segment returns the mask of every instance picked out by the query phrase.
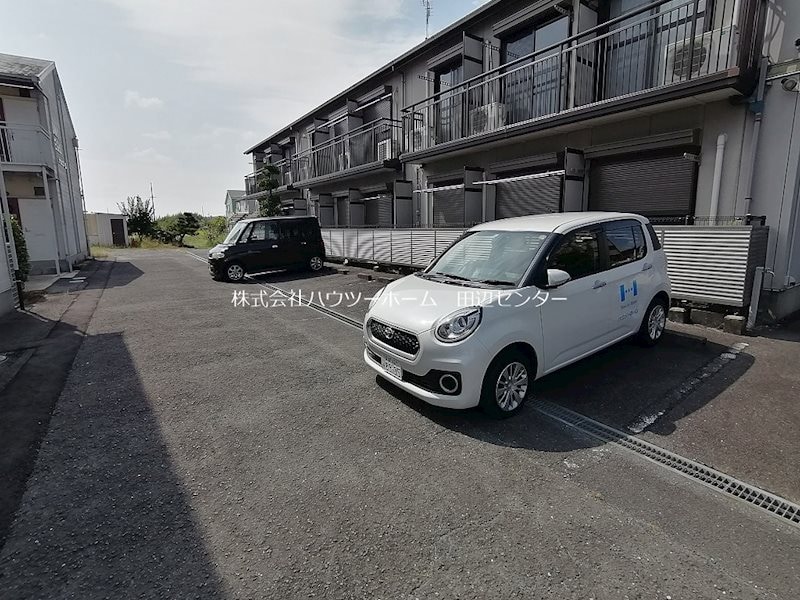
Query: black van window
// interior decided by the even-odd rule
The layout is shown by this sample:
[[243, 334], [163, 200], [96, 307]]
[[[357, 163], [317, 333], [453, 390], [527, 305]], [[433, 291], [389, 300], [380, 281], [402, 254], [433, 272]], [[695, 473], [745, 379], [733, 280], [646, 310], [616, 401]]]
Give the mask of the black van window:
[[568, 233], [548, 260], [548, 268], [559, 269], [568, 273], [573, 280], [581, 278], [598, 272], [602, 270], [600, 257], [599, 236], [599, 231], [592, 229], [581, 229]]
[[301, 234], [303, 241], [316, 241], [318, 238], [316, 223], [313, 220], [309, 219], [300, 222]]
[[274, 241], [278, 239], [277, 223], [265, 221], [261, 221], [259, 222], [255, 222], [252, 227], [249, 234], [248, 241], [252, 242], [259, 241]]
[[280, 227], [281, 239], [285, 241], [295, 241], [301, 238], [300, 225], [298, 221], [285, 221], [280, 223]]

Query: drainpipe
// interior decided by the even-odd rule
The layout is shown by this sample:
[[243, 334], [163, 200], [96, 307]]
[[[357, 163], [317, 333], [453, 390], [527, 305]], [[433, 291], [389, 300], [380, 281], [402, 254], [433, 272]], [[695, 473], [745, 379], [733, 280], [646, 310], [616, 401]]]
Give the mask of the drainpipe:
[[43, 178], [46, 201], [50, 209], [54, 231], [55, 252], [55, 260], [56, 274], [60, 276], [61, 275], [60, 262], [60, 254], [58, 246], [58, 241], [56, 233], [56, 229], [57, 225], [52, 201], [50, 191], [50, 187], [47, 180], [46, 167], [42, 167], [42, 176]]
[[745, 174], [745, 189], [744, 214], [749, 215], [751, 211], [752, 198], [753, 178], [754, 173], [763, 112], [763, 104], [766, 82], [766, 76], [769, 64], [769, 57], [762, 57], [760, 66], [759, 79], [755, 100], [750, 104], [750, 110], [755, 113], [753, 129], [751, 141], [748, 150], [747, 170]]
[[723, 163], [725, 148], [727, 140], [727, 134], [721, 132], [717, 139], [715, 163], [714, 167], [712, 188], [711, 197], [711, 204], [709, 214], [710, 219], [712, 222], [718, 215], [719, 200], [723, 167]]

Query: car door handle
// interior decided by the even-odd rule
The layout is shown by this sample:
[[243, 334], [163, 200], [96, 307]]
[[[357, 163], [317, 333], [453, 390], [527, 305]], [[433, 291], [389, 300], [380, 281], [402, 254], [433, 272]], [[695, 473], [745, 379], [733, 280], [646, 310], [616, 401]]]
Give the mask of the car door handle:
[[598, 280], [594, 282], [593, 289], [598, 289], [606, 286], [608, 282]]
[[276, 249], [279, 247], [277, 244], [273, 244], [271, 247], [271, 248]]
[[301, 245], [307, 245], [307, 242], [303, 241], [301, 241]]
[[653, 268], [653, 264], [651, 263], [644, 263], [642, 268], [642, 272], [643, 271], [649, 270]]

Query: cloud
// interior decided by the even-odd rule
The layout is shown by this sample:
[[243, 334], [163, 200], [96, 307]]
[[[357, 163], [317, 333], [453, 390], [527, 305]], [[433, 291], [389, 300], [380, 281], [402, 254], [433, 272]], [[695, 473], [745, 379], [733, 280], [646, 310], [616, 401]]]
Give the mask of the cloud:
[[279, 8], [268, 8], [268, 18], [263, 18], [266, 4], [261, 0], [243, 0], [227, 3], [222, 11], [217, 0], [195, 0], [190, 11], [181, 3], [158, 0], [105, 0], [122, 10], [125, 20], [136, 30], [153, 37], [163, 48], [164, 60], [182, 68], [191, 80], [206, 83], [224, 91], [229, 103], [254, 123], [262, 134], [280, 127], [349, 86], [422, 40], [424, 29], [420, 26], [416, 6], [411, 10], [409, 0], [313, 0], [281, 4]]
[[152, 147], [148, 147], [140, 150], [135, 150], [127, 154], [127, 158], [138, 162], [159, 164], [164, 165], [172, 162], [172, 158], [160, 153]]
[[126, 90], [124, 96], [124, 103], [127, 108], [152, 109], [161, 108], [165, 103], [158, 97], [146, 97], [141, 95], [138, 91]]
[[158, 131], [150, 132], [146, 132], [141, 135], [146, 138], [154, 140], [162, 141], [171, 140], [173, 135], [168, 131], [164, 130], [160, 130]]

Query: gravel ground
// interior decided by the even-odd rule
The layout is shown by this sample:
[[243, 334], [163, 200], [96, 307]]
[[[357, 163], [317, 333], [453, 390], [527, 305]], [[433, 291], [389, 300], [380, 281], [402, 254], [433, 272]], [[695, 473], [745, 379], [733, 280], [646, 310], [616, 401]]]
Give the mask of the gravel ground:
[[119, 254], [58, 403], [13, 528], [0, 556], [0, 598], [456, 598], [574, 598], [617, 599], [794, 598], [799, 587], [800, 530], [623, 451], [578, 435], [529, 410], [509, 422], [490, 422], [476, 412], [459, 413], [428, 408], [378, 380], [362, 365], [360, 332], [306, 308], [250, 309], [231, 306], [231, 286], [211, 281], [203, 264], [180, 252], [133, 251]]

